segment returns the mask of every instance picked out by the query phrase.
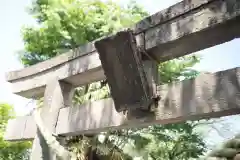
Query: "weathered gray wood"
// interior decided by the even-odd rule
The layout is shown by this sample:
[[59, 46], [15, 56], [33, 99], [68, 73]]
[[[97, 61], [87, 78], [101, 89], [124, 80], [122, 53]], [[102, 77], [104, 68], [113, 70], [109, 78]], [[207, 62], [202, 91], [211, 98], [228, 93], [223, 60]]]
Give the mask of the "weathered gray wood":
[[112, 98], [114, 99], [115, 107], [118, 112], [128, 109], [135, 108], [148, 110], [149, 106], [152, 101], [151, 97], [153, 92], [150, 87], [143, 67], [142, 57], [140, 51], [137, 47], [136, 40], [132, 32], [133, 31], [125, 30], [127, 31], [122, 31], [113, 36], [107, 37], [95, 42], [95, 46], [99, 54], [103, 69], [107, 79], [109, 86]]
[[[68, 107], [70, 107], [72, 104], [73, 89], [72, 85], [68, 84], [67, 83], [58, 81], [58, 79], [54, 78], [47, 85], [44, 95], [44, 100], [41, 113], [41, 117], [44, 124], [47, 130], [55, 134], [56, 130], [57, 122], [59, 114], [61, 108]], [[56, 160], [56, 155], [53, 153], [39, 129], [37, 127], [37, 133], [35, 137], [33, 142], [33, 146], [31, 156], [31, 160]]]
[[[193, 120], [218, 117], [232, 115], [240, 113], [240, 68], [237, 68], [211, 74], [201, 74], [196, 79], [183, 81], [178, 83], [174, 83], [171, 85], [166, 85], [158, 86], [158, 93], [161, 97], [161, 99], [156, 110], [156, 115], [144, 116], [137, 120], [135, 119], [126, 119], [127, 116], [122, 112], [118, 113], [115, 109], [112, 99], [106, 99], [78, 106], [62, 108], [60, 111], [56, 129], [56, 133], [64, 135], [73, 135], [81, 133], [91, 134], [110, 129], [115, 129], [135, 127], [142, 127], [154, 124], [163, 124], [174, 123], [189, 120]], [[20, 134], [12, 133], [10, 129], [8, 129], [6, 134], [11, 136], [4, 136], [8, 140], [14, 140], [14, 136], [18, 140]], [[9, 128], [13, 128], [22, 125], [23, 122], [17, 120], [7, 126]], [[29, 139], [33, 138], [35, 134], [33, 134], [27, 138]]]
[[[136, 24], [133, 29], [136, 34], [136, 37], [143, 37], [144, 47], [151, 56], [162, 62], [171, 59], [185, 55], [206, 48], [229, 41], [240, 36], [240, 0], [191, 0], [193, 1], [184, 0], [184, 1], [145, 19]], [[71, 52], [39, 64], [27, 68], [27, 69], [11, 72], [7, 75], [8, 79], [13, 85], [13, 93], [15, 93], [25, 97], [29, 97], [43, 95], [46, 84], [48, 80], [57, 75], [60, 79], [77, 86], [106, 78], [105, 77], [101, 68], [101, 64], [92, 42], [82, 47], [78, 48], [75, 52]]]

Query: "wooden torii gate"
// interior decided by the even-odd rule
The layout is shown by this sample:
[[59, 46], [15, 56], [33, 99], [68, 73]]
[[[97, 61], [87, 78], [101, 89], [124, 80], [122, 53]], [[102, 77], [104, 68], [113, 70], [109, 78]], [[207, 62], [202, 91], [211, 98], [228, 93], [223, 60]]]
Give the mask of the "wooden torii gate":
[[[44, 96], [44, 105], [42, 114], [43, 120], [48, 130], [59, 135], [65, 135], [92, 134], [111, 129], [117, 129], [137, 127], [143, 127], [154, 124], [163, 124], [174, 123], [189, 120], [193, 120], [239, 114], [240, 112], [240, 68], [236, 68], [219, 72], [212, 74], [201, 74], [197, 78], [167, 85], [158, 85], [157, 65], [153, 60], [163, 62], [232, 40], [240, 36], [240, 0], [185, 0], [142, 20], [131, 28], [131, 32], [125, 31], [120, 32], [110, 38], [109, 45], [103, 41], [109, 38], [102, 39], [96, 42], [92, 42], [46, 61], [37, 64], [24, 69], [7, 73], [6, 77], [8, 82], [12, 83], [13, 93], [28, 98], [35, 98]], [[42, 152], [49, 152], [48, 148], [42, 146], [41, 136], [31, 115], [9, 120], [5, 135], [5, 140], [12, 141], [34, 140], [34, 144], [32, 154], [32, 160], [40, 160]], [[84, 104], [84, 105], [72, 107], [72, 97], [74, 88], [96, 81], [101, 80], [106, 78], [110, 81], [110, 86], [113, 99], [110, 98]], [[133, 57], [127, 62], [134, 64], [127, 74], [126, 67], [120, 67], [123, 60], [126, 60], [127, 55], [122, 52], [120, 57], [115, 55], [120, 53], [115, 47], [121, 46], [123, 51], [128, 52]], [[123, 46], [123, 42], [116, 40], [117, 35], [125, 35], [121, 40], [129, 40], [127, 45]], [[118, 81], [114, 79], [120, 76], [114, 73], [117, 69], [121, 71], [122, 79], [127, 81]], [[128, 92], [132, 94], [137, 87], [140, 87], [135, 96], [130, 94], [123, 99], [121, 95]], [[113, 53], [112, 58], [119, 61], [119, 63], [114, 64], [106, 57]], [[118, 85], [129, 86], [130, 90], [121, 89]], [[156, 103], [150, 103], [158, 96], [160, 97]], [[112, 65], [116, 65], [112, 70], [108, 67]], [[135, 99], [140, 95], [142, 99]], [[136, 41], [135, 45], [130, 40]], [[104, 49], [104, 46], [111, 50]], [[133, 76], [137, 79], [135, 82]], [[132, 99], [126, 99], [128, 96]], [[132, 77], [131, 73], [135, 73]]]

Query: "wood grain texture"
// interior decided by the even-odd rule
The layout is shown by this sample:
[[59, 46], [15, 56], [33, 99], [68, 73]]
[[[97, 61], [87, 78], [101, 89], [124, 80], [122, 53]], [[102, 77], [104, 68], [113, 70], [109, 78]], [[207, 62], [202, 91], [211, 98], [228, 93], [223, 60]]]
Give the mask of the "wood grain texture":
[[[186, 0], [142, 20], [133, 27], [137, 39], [140, 38], [147, 52], [158, 61], [162, 62], [210, 47], [232, 40], [232, 39], [240, 37], [240, 1], [238, 0]], [[105, 78], [98, 55], [95, 50], [94, 44], [93, 42], [80, 47], [75, 51], [70, 52], [22, 70], [10, 72], [7, 76], [7, 80], [12, 83], [13, 93], [30, 98], [37, 96], [43, 95], [44, 89], [46, 85], [46, 80], [54, 76], [58, 76], [60, 80], [66, 81], [77, 87], [94, 81], [101, 80]]]
[[[200, 74], [197, 78], [167, 85], [158, 86], [158, 92], [161, 98], [156, 109], [156, 114], [147, 116], [143, 113], [129, 113], [129, 116], [122, 112], [118, 113], [115, 109], [113, 101], [111, 98], [89, 103], [79, 106], [62, 108], [60, 111], [56, 129], [56, 133], [64, 135], [90, 134], [97, 133], [110, 129], [114, 129], [143, 127], [155, 124], [164, 124], [175, 123], [190, 120], [195, 120], [225, 116], [239, 114], [240, 112], [240, 67], [228, 70], [219, 72], [212, 74]], [[11, 120], [9, 123], [6, 134], [5, 139], [9, 140], [20, 139], [22, 133], [12, 133], [13, 130], [24, 123], [26, 122], [15, 120]], [[34, 134], [32, 134], [28, 139], [33, 138]]]

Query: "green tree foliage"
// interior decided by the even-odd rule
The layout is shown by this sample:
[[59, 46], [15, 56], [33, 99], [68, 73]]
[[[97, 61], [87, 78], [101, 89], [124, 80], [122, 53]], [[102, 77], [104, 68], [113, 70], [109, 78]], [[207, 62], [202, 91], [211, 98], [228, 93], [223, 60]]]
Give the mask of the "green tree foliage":
[[148, 150], [148, 155], [154, 160], [188, 160], [191, 158], [198, 158], [200, 153], [203, 153], [205, 150], [205, 145], [200, 136], [194, 132], [194, 126], [195, 124], [191, 122], [185, 122], [187, 123], [171, 124], [170, 124], [162, 126], [158, 125], [156, 126], [152, 126], [146, 129], [143, 129], [143, 132], [147, 132], [145, 133], [150, 136], [154, 139], [151, 144], [150, 143], [146, 149]]
[[[25, 27], [22, 31], [25, 44], [24, 52], [19, 54], [21, 61], [25, 66], [29, 66], [61, 54], [70, 49], [78, 47], [78, 46], [115, 32], [123, 28], [129, 27], [149, 14], [132, 1], [126, 8], [114, 2], [103, 2], [99, 0], [35, 0], [29, 10], [31, 15], [35, 18], [38, 23], [38, 27]], [[80, 136], [72, 138], [68, 141], [69, 145], [69, 149], [77, 154], [79, 158], [84, 157], [91, 157], [96, 154], [99, 159], [131, 159], [131, 157], [123, 152], [124, 147], [131, 145], [132, 150], [141, 151], [143, 148], [147, 150], [147, 156], [165, 159], [174, 157], [179, 159], [188, 159], [192, 157], [197, 157], [202, 154], [205, 146], [200, 136], [193, 132], [193, 126], [191, 122], [178, 124], [152, 126], [144, 129], [136, 129], [115, 131], [111, 131], [90, 137]], [[159, 65], [159, 70], [161, 77], [161, 83], [170, 83], [182, 79], [195, 77], [199, 72], [189, 69], [200, 60], [198, 56], [186, 56], [160, 64]], [[92, 101], [108, 97], [110, 96], [108, 86], [105, 82], [96, 82], [84, 87], [80, 87], [76, 89], [74, 99], [75, 103], [81, 104], [87, 101]]]
[[40, 27], [25, 27], [23, 30], [23, 39], [25, 43], [25, 51], [20, 56], [23, 64], [27, 66], [48, 59], [64, 52], [69, 49], [74, 48], [103, 36], [117, 31], [123, 27], [128, 27], [134, 22], [138, 21], [143, 17], [147, 15], [142, 9], [133, 3], [126, 8], [124, 8], [110, 1], [105, 3], [99, 0], [59, 0], [36, 0], [30, 9], [30, 13], [35, 17]]
[[14, 113], [13, 107], [7, 104], [5, 104], [1, 103], [0, 106], [0, 160], [27, 160], [28, 158], [28, 149], [30, 148], [31, 144], [27, 142], [10, 142], [4, 141], [4, 134], [8, 120], [14, 118], [15, 114]]

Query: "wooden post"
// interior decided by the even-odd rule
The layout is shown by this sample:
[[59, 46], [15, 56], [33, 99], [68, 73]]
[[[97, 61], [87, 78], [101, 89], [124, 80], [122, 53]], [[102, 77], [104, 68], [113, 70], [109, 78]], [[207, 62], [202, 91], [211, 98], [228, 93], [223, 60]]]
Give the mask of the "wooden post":
[[[53, 79], [47, 84], [46, 89], [44, 95], [44, 99], [43, 106], [41, 114], [42, 119], [45, 126], [50, 132], [55, 133], [59, 112], [61, 108], [71, 106], [73, 93], [73, 86], [64, 82], [61, 82], [56, 79]], [[31, 160], [56, 160], [56, 156], [51, 150], [46, 142], [46, 141], [40, 132], [37, 128], [37, 133], [33, 142], [33, 146], [31, 156]]]

